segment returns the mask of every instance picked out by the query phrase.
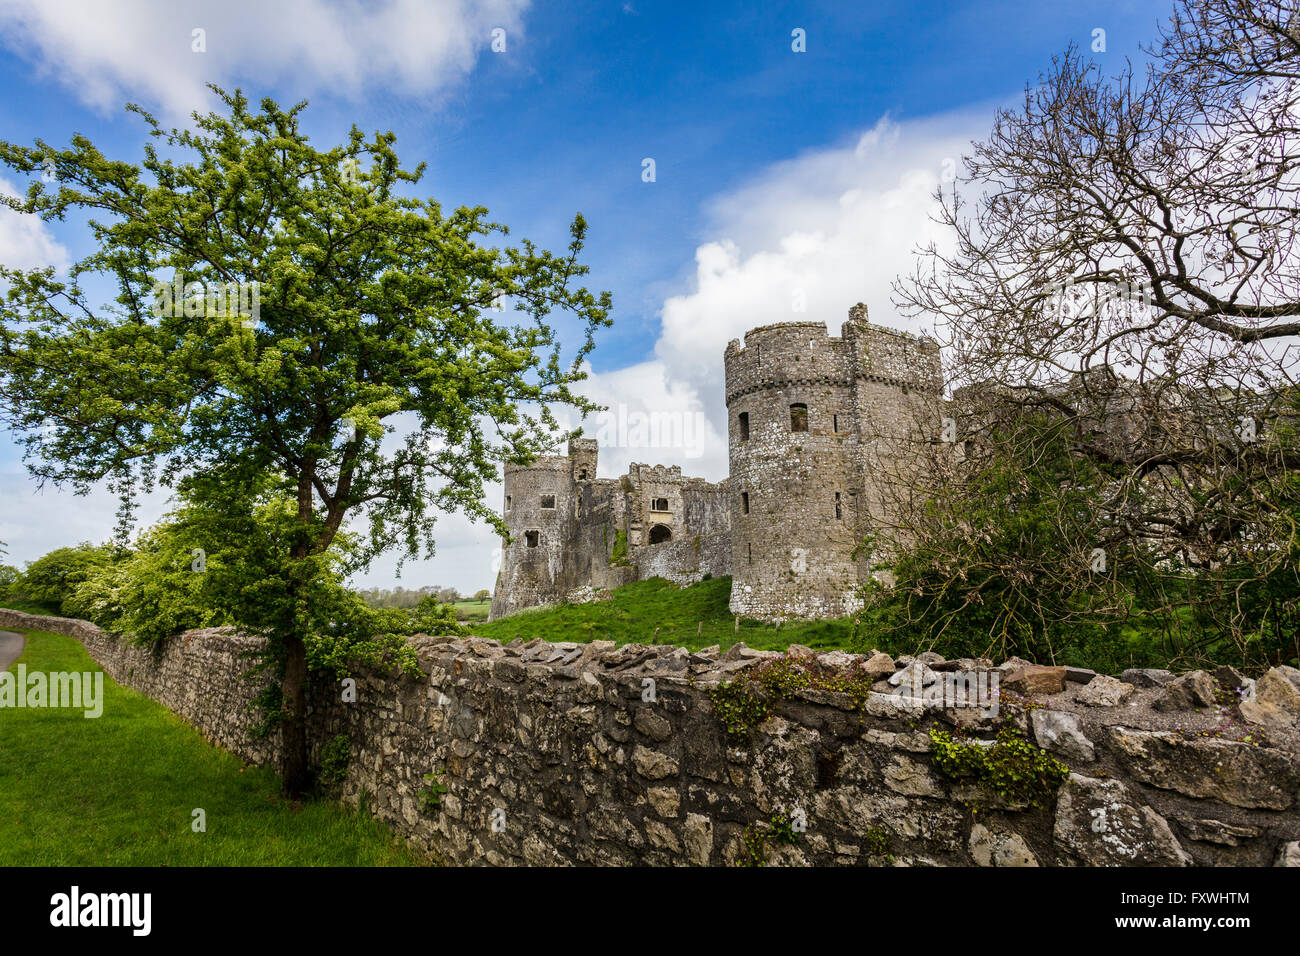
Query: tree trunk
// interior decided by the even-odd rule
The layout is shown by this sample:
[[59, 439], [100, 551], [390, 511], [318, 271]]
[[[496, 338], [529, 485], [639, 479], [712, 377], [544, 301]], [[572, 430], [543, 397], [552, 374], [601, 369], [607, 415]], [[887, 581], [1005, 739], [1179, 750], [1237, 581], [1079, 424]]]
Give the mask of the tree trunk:
[[283, 686], [282, 749], [281, 769], [283, 792], [286, 797], [296, 798], [304, 795], [310, 786], [306, 726], [306, 697], [307, 665], [305, 645], [301, 637], [296, 634], [286, 640]]

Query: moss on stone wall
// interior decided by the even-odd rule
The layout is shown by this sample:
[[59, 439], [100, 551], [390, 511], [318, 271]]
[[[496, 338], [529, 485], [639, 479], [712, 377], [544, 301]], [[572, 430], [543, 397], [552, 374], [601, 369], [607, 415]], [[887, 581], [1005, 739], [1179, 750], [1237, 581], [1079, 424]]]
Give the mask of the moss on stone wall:
[[627, 558], [628, 554], [627, 532], [623, 530], [617, 531], [614, 545], [609, 564], [613, 567], [628, 567], [629, 563]]

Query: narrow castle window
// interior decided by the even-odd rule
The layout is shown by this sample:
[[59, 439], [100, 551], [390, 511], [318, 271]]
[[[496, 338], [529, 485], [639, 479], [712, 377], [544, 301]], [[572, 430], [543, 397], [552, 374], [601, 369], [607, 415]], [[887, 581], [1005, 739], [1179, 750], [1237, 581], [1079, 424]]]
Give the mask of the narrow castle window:
[[795, 403], [790, 406], [791, 424], [791, 432], [804, 432], [808, 431], [808, 409], [806, 404], [802, 403]]
[[838, 432], [838, 415], [836, 414], [832, 416], [833, 425], [832, 430], [834, 432]]
[[749, 492], [742, 492], [741, 496], [742, 500], [742, 513], [748, 514], [750, 510]]
[[746, 411], [738, 414], [738, 421], [739, 439], [742, 441], [749, 441], [749, 415]]
[[556, 507], [555, 502], [555, 495], [543, 495], [541, 498], [541, 508], [546, 509], [553, 509]]
[[752, 564], [752, 544], [747, 544], [747, 553], [748, 563]]
[[539, 546], [540, 532], [535, 530], [530, 530], [525, 532], [525, 543], [527, 548], [536, 548]]
[[582, 513], [582, 498], [579, 494], [575, 499], [575, 517], [581, 518]]
[[841, 492], [835, 492], [834, 497], [835, 518], [838, 520], [842, 519]]
[[652, 511], [663, 512], [669, 512], [669, 507], [668, 498], [653, 498], [651, 509]]
[[507, 511], [511, 510], [512, 504], [512, 498], [509, 494], [506, 497], [506, 502], [505, 507]]

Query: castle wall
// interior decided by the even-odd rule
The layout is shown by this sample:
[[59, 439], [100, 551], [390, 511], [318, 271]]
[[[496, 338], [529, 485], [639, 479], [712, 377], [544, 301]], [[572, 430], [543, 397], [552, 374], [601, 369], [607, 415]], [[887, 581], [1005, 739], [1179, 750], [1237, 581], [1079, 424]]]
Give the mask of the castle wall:
[[716, 578], [732, 574], [732, 545], [730, 533], [718, 533], [689, 535], [678, 540], [647, 546], [633, 550], [631, 557], [637, 572], [635, 577], [639, 580], [661, 577], [680, 586], [685, 586], [703, 580], [705, 576]]
[[684, 523], [689, 535], [729, 535], [731, 528], [731, 484], [728, 479], [715, 484], [691, 477], [683, 484], [682, 493]]
[[[507, 465], [504, 478], [504, 492], [508, 502], [504, 515], [513, 540], [503, 545], [502, 563], [489, 612], [490, 618], [494, 619], [524, 608], [552, 603], [560, 599], [565, 589], [564, 563], [574, 518], [574, 485], [571, 479], [571, 462], [567, 457], [545, 456], [526, 467]], [[554, 498], [554, 507], [543, 508], [543, 497]], [[530, 546], [529, 534], [537, 533], [536, 546]]]
[[564, 594], [587, 586], [603, 590], [616, 588], [635, 579], [635, 569], [631, 567], [612, 567], [610, 561], [619, 531], [625, 531], [627, 510], [627, 493], [618, 479], [600, 479], [586, 484], [583, 491], [582, 516], [576, 523], [566, 552]]
[[[682, 477], [680, 468], [632, 464], [628, 474], [618, 479], [596, 478], [598, 448], [594, 440], [571, 440], [568, 455], [541, 457], [528, 467], [507, 466], [504, 483], [505, 519], [513, 540], [503, 547], [502, 563], [489, 614], [491, 621], [527, 608], [558, 603], [592, 589], [610, 590], [646, 577], [662, 576], [681, 584], [699, 580], [704, 574], [723, 575], [730, 572], [729, 505], [725, 486]], [[665, 542], [649, 545], [651, 532], [657, 527], [668, 536]], [[612, 559], [620, 534], [626, 542], [625, 552], [616, 562]], [[553, 496], [555, 508], [542, 508], [542, 496]], [[537, 547], [529, 547], [529, 531], [538, 533]], [[638, 561], [639, 552], [650, 547], [655, 552]]]
[[859, 305], [850, 311], [850, 321], [842, 327], [843, 339], [855, 362], [853, 399], [855, 408], [857, 472], [861, 477], [862, 492], [859, 504], [859, 540], [870, 534], [874, 525], [888, 522], [897, 495], [904, 494], [916, 464], [926, 458], [919, 445], [933, 442], [941, 432], [940, 399], [942, 388], [938, 346], [931, 342], [925, 344], [907, 333], [865, 324], [866, 308]]

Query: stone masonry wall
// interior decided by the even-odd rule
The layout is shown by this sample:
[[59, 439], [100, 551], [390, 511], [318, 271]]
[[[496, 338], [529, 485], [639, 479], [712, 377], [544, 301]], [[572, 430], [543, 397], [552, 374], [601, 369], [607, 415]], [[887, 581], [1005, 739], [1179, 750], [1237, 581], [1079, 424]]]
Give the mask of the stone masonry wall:
[[696, 535], [689, 538], [652, 545], [634, 550], [631, 554], [639, 580], [661, 577], [682, 587], [700, 581], [707, 574], [714, 578], [725, 576], [731, 573], [732, 546], [729, 534]]
[[[779, 810], [807, 820], [793, 845], [770, 845], [769, 864], [1024, 865], [1300, 865], [1300, 749], [1291, 694], [1300, 697], [1300, 672], [1279, 667], [1261, 679], [1257, 717], [1274, 728], [1267, 744], [1203, 735], [1221, 716], [1175, 709], [1196, 697], [1201, 672], [1176, 682], [1162, 672], [1125, 673], [1128, 682], [1055, 668], [1027, 669], [1011, 661], [999, 672], [1022, 696], [1003, 696], [1001, 718], [1061, 757], [1073, 772], [1046, 806], [1018, 809], [937, 772], [926, 729], [964, 727], [977, 738], [991, 738], [994, 722], [970, 709], [908, 712], [886, 693], [873, 694], [859, 707], [846, 694], [805, 690], [776, 705], [774, 715], [741, 738], [727, 736], [710, 701], [710, 688], [771, 656], [738, 645], [724, 655], [659, 646], [530, 642], [503, 647], [493, 639], [415, 638], [423, 679], [358, 674], [356, 703], [343, 703], [335, 683], [314, 685], [310, 732], [313, 753], [340, 734], [349, 742], [351, 761], [339, 794], [354, 804], [364, 789], [368, 807], [416, 844], [449, 863], [726, 865], [744, 857], [744, 843]], [[0, 628], [51, 630], [75, 636], [114, 679], [164, 703], [214, 741], [254, 763], [272, 761], [276, 744], [247, 738], [257, 681], [242, 680], [257, 641], [219, 629], [188, 632], [168, 642], [158, 656], [123, 644], [86, 622], [0, 610]], [[928, 681], [949, 664], [932, 654], [913, 659], [814, 653], [795, 646], [790, 660], [879, 676], [882, 688], [910, 673]], [[430, 772], [447, 788], [436, 808], [421, 802]]]
[[[842, 338], [828, 336], [824, 322], [767, 325], [747, 332], [743, 347], [733, 341], [724, 357], [730, 440], [729, 471], [732, 489], [733, 535], [733, 581], [731, 611], [753, 618], [837, 617], [854, 611], [860, 572], [852, 553], [857, 536], [855, 506], [862, 482], [857, 473], [853, 356]], [[792, 430], [792, 405], [806, 406], [806, 431]], [[748, 437], [740, 421], [747, 415]]]
[[[556, 602], [564, 593], [564, 566], [569, 529], [573, 520], [575, 487], [569, 458], [559, 456], [542, 456], [526, 467], [507, 465], [503, 471], [506, 498], [505, 518], [515, 539], [507, 545], [503, 544], [503, 558], [490, 609], [490, 616], [494, 619], [521, 609]], [[535, 543], [530, 546], [529, 535], [536, 535]]]

